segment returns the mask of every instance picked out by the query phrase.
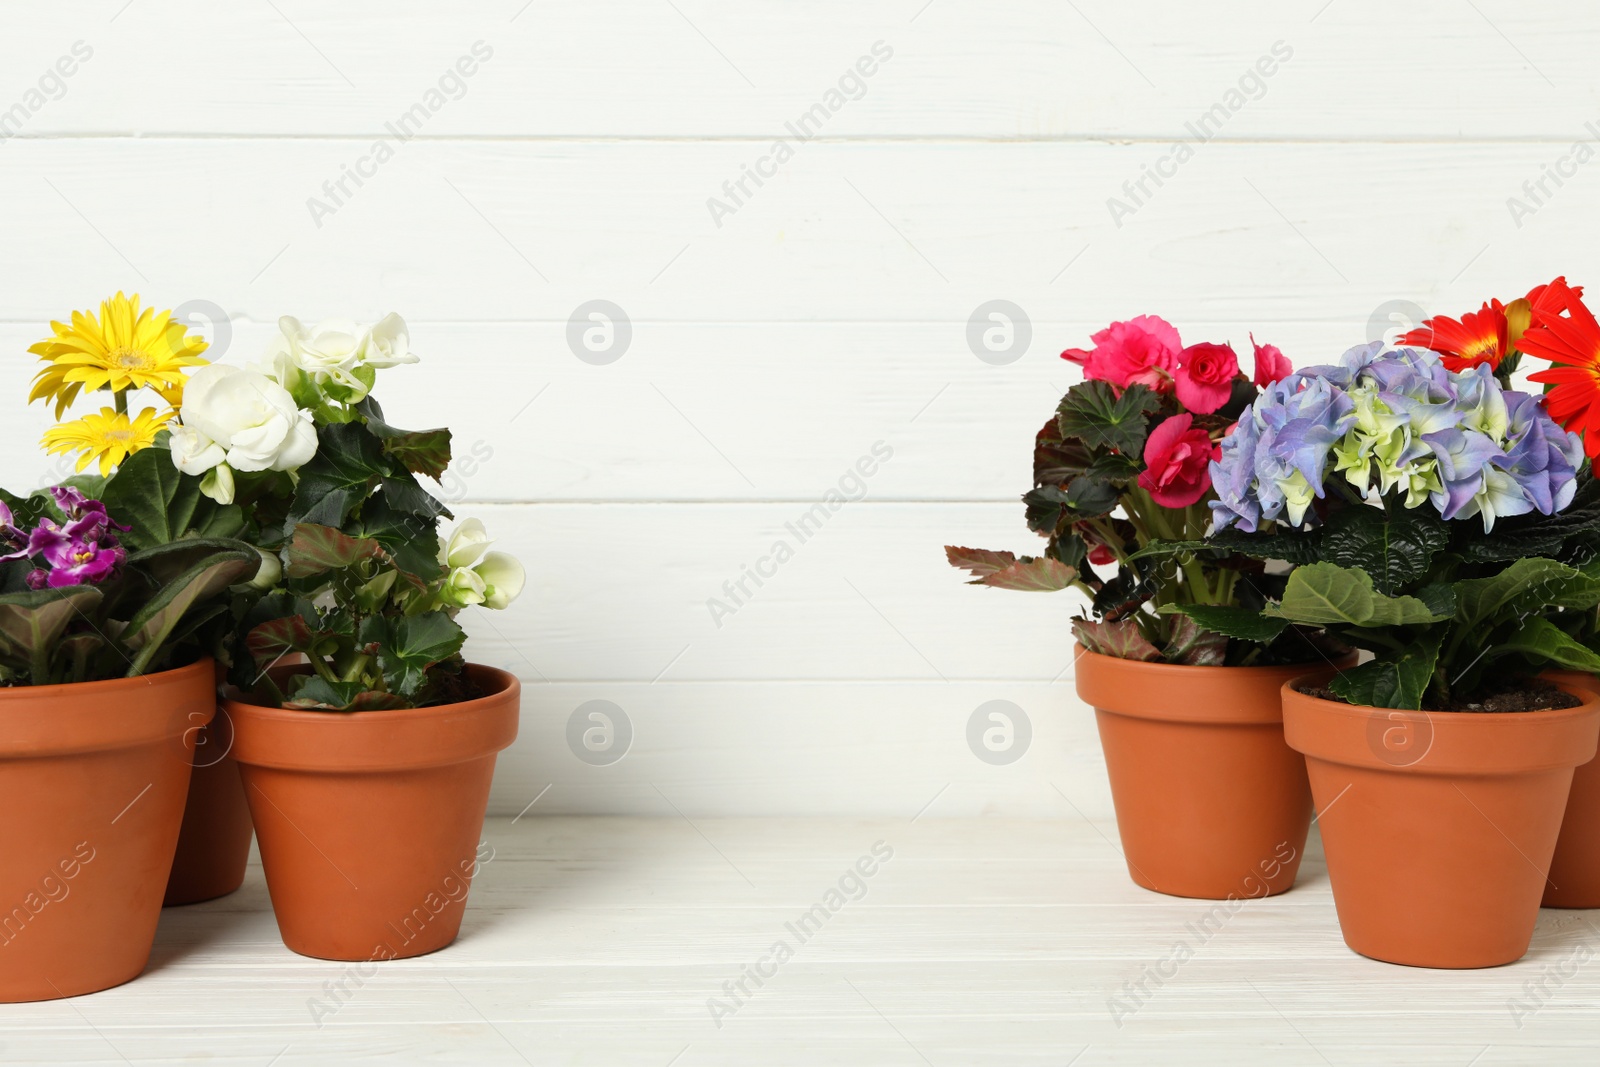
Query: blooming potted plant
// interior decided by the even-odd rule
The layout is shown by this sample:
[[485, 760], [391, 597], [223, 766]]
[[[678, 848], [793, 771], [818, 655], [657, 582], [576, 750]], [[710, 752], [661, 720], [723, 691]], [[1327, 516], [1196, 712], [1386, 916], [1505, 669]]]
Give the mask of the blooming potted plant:
[[1555, 423], [1536, 397], [1504, 387], [1487, 363], [1452, 372], [1432, 351], [1374, 344], [1350, 350], [1336, 366], [1313, 367], [1275, 383], [1241, 417], [1212, 472], [1218, 495], [1213, 543], [1220, 548], [1299, 563], [1260, 618], [1271, 625], [1319, 625], [1373, 658], [1332, 678], [1291, 681], [1283, 689], [1286, 739], [1307, 758], [1340, 923], [1348, 946], [1365, 955], [1396, 963], [1440, 967], [1490, 966], [1518, 959], [1528, 946], [1575, 766], [1592, 759], [1600, 729], [1600, 700], [1585, 690], [1537, 681], [1537, 673], [1551, 666], [1595, 670], [1600, 658], [1545, 617], [1551, 607], [1591, 611], [1600, 600], [1600, 564], [1594, 560], [1600, 492], [1585, 467], [1580, 440]]
[[443, 543], [436, 530], [449, 511], [418, 479], [440, 477], [451, 459], [449, 430], [405, 431], [388, 424], [371, 393], [378, 369], [415, 361], [404, 322], [392, 315], [371, 327], [333, 321], [310, 329], [285, 317], [265, 368], [208, 367], [194, 373], [171, 437], [172, 461], [217, 500], [240, 503], [282, 566], [275, 586], [238, 610], [244, 657], [234, 664], [235, 689], [226, 703], [273, 904], [285, 944], [303, 955], [357, 961], [409, 957], [441, 948], [456, 937], [463, 913], [497, 752], [510, 744], [517, 733], [519, 686], [509, 673], [465, 662], [457, 611], [472, 605], [504, 609], [523, 587], [523, 569], [508, 555], [492, 551], [482, 523], [468, 519]]
[[[1034, 488], [1023, 497], [1029, 529], [1047, 540], [1039, 557], [950, 546], [949, 562], [972, 573], [975, 584], [1022, 590], [1077, 590], [1089, 599], [1090, 615], [1073, 619], [1078, 694], [1095, 709], [1130, 876], [1143, 887], [1175, 895], [1218, 899], [1279, 893], [1293, 885], [1312, 813], [1303, 762], [1283, 741], [1279, 690], [1284, 681], [1340, 655], [1314, 628], [1264, 626], [1255, 612], [1282, 589], [1284, 579], [1251, 558], [1213, 550], [1198, 541], [1209, 525], [1210, 465], [1223, 434], [1261, 389], [1290, 373], [1288, 360], [1272, 345], [1255, 345], [1255, 380], [1244, 377], [1231, 347], [1206, 342], [1183, 347], [1176, 329], [1158, 317], [1142, 316], [1095, 333], [1090, 350], [1068, 350], [1063, 357], [1083, 367], [1087, 380], [1071, 388], [1035, 439]], [[1190, 546], [1152, 553], [1155, 542]]]
[[[1600, 365], [1600, 324], [1583, 302], [1581, 287], [1569, 286], [1563, 276], [1529, 293], [1526, 315], [1517, 315], [1517, 301], [1496, 315], [1497, 301], [1487, 305], [1487, 322], [1480, 311], [1476, 345], [1465, 340], [1475, 360], [1488, 363], [1504, 381], [1524, 352], [1553, 364], [1529, 376], [1532, 381], [1544, 384], [1548, 409], [1553, 418], [1583, 438], [1589, 460], [1600, 454], [1600, 432], [1591, 421], [1600, 410], [1595, 371]], [[1600, 908], [1600, 758], [1581, 765], [1576, 771], [1542, 898], [1546, 907]], [[1600, 650], [1600, 623], [1596, 611], [1557, 607], [1547, 615], [1551, 622], [1592, 650]], [[1598, 680], [1592, 668], [1546, 672], [1550, 679], [1594, 689]], [[1504, 329], [1508, 336], [1506, 344], [1487, 345], [1487, 334]], [[1419, 331], [1415, 342], [1438, 348], [1438, 340]], [[1590, 543], [1583, 547], [1585, 555], [1600, 549], [1600, 544]], [[1452, 354], [1445, 354], [1446, 366], [1452, 366]], [[1430, 320], [1424, 328], [1435, 326], [1440, 320]], [[1503, 316], [1509, 326], [1498, 325]]]
[[[181, 398], [181, 368], [198, 350], [182, 328], [119, 294], [95, 315], [81, 312], [48, 343], [34, 398], [56, 400], [58, 418], [82, 390], [111, 392], [112, 407], [48, 431], [46, 445], [99, 469], [25, 497], [0, 492], [0, 805], [13, 814], [0, 832], [0, 1001], [73, 997], [135, 978], [148, 961], [183, 811], [196, 735], [215, 711], [214, 681], [205, 638], [207, 625], [228, 610], [230, 586], [250, 580], [262, 562], [254, 547], [233, 538], [236, 517], [213, 507], [195, 508], [198, 480], [172, 476], [192, 492], [187, 513], [171, 497], [142, 500], [132, 508], [124, 461], [131, 450], [152, 443], [166, 417], [149, 408], [129, 419], [127, 394], [152, 385], [171, 403]], [[179, 540], [153, 537], [149, 527], [182, 524], [195, 535]]]

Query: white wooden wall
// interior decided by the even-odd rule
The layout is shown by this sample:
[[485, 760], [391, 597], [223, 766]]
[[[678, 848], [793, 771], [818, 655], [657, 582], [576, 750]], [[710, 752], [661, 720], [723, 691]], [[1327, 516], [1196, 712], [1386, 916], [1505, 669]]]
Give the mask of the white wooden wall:
[[[378, 394], [399, 424], [449, 424], [481, 461], [452, 475], [445, 492], [528, 563], [530, 590], [510, 612], [468, 618], [475, 658], [516, 669], [526, 684], [522, 739], [502, 758], [495, 811], [702, 814], [1105, 815], [1109, 809], [1091, 717], [1071, 693], [1067, 598], [968, 588], [942, 560], [943, 543], [1032, 549], [1015, 496], [1028, 486], [1031, 438], [1073, 376], [1056, 354], [1110, 319], [1159, 312], [1191, 339], [1275, 341], [1297, 362], [1321, 362], [1362, 339], [1393, 298], [1455, 314], [1562, 272], [1597, 285], [1600, 13], [1590, 3], [1450, 0], [1198, 4], [1099, 0], [811, 0], [499, 0], [495, 3], [99, 0], [9, 5], [0, 50], [0, 388], [6, 485], [29, 489], [49, 475], [34, 447], [47, 413], [20, 409], [45, 321], [125, 288], [165, 307], [206, 300], [226, 311], [227, 360], [255, 360], [276, 317], [406, 315], [424, 363], [385, 373]], [[706, 604], [877, 445], [893, 456], [742, 608], [716, 625]], [[609, 766], [582, 763], [567, 746], [567, 718], [589, 700], [613, 701], [632, 723], [631, 751]], [[1011, 765], [983, 763], [967, 748], [968, 717], [997, 698], [1026, 709], [1032, 746]], [[615, 363], [581, 361], [567, 345], [569, 316], [592, 299], [614, 302], [631, 320], [632, 343]], [[991, 299], [1023, 308], [1033, 335], [1020, 359], [994, 366], [968, 348], [968, 317]], [[884, 59], [804, 144], [785, 131], [876, 48]], [[427, 120], [380, 165], [361, 164], [385, 129], [420, 102]], [[773, 176], [718, 220], [706, 201], [757, 164]], [[359, 164], [370, 176], [335, 205], [322, 188]], [[1122, 187], [1158, 165], [1171, 175], [1134, 202]], [[1187, 126], [1221, 104], [1210, 141], [1195, 144]], [[473, 73], [428, 96], [477, 44]], [[786, 135], [794, 151], [779, 167], [761, 162]], [[1181, 166], [1163, 161], [1182, 137], [1192, 142]], [[82, 42], [72, 76], [48, 76]], [[1113, 219], [1110, 196], [1135, 209]]]

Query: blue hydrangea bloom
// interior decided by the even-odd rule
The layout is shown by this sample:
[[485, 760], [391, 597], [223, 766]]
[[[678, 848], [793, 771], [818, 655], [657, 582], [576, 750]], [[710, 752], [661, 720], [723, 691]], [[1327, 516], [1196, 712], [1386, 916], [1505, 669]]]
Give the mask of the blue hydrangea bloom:
[[1487, 532], [1498, 518], [1532, 512], [1552, 514], [1571, 503], [1583, 457], [1580, 437], [1559, 428], [1535, 396], [1503, 388], [1486, 365], [1452, 373], [1432, 351], [1405, 348], [1386, 350], [1381, 342], [1349, 349], [1336, 364], [1307, 368], [1269, 386], [1244, 413], [1210, 468], [1217, 499], [1212, 502], [1213, 530], [1234, 527], [1250, 533], [1273, 521], [1295, 526], [1316, 520], [1311, 502], [1326, 495], [1327, 479], [1342, 477], [1361, 495], [1391, 494], [1407, 508], [1430, 504], [1445, 520], [1480, 517]]

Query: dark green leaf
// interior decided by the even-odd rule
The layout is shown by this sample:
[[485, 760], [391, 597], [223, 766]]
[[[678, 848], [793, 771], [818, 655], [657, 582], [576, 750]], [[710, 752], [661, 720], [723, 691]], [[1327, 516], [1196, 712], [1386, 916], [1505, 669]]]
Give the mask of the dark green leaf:
[[140, 674], [156, 661], [171, 633], [191, 610], [235, 583], [246, 580], [255, 574], [261, 563], [260, 554], [247, 544], [235, 549], [213, 552], [198, 562], [188, 571], [158, 588], [135, 614], [121, 634], [122, 643], [137, 653], [128, 672], [129, 677]]
[[1106, 515], [1118, 505], [1120, 491], [1108, 481], [1086, 475], [1073, 480], [1066, 488], [1065, 503], [1075, 513], [1074, 518]]
[[1421, 580], [1427, 575], [1435, 554], [1449, 543], [1450, 533], [1445, 523], [1426, 509], [1394, 508], [1388, 512], [1381, 508], [1357, 505], [1344, 508], [1330, 516], [1321, 536], [1321, 558], [1331, 563], [1366, 571], [1380, 593], [1392, 594]]
[[[187, 537], [179, 540], [158, 544], [129, 554], [125, 563], [129, 569], [148, 575], [154, 585], [161, 586], [176, 580], [201, 562], [218, 553], [240, 552], [247, 545], [235, 539]], [[253, 570], [246, 578], [239, 580], [248, 580], [255, 575]], [[257, 552], [257, 563], [259, 567], [260, 558]]]
[[322, 425], [318, 429], [318, 453], [300, 469], [294, 500], [288, 514], [287, 525], [306, 523], [335, 527], [342, 526], [355, 506], [367, 498], [383, 478], [392, 473], [391, 465], [382, 452], [380, 441], [362, 422]]
[[389, 554], [397, 567], [425, 583], [441, 576], [443, 569], [438, 559], [437, 519], [432, 516], [398, 511], [391, 506], [389, 496], [386, 491], [363, 506], [359, 517], [354, 523], [355, 531], [365, 538], [376, 540]]
[[1138, 581], [1131, 570], [1123, 570], [1104, 584], [1094, 597], [1093, 608], [1096, 615], [1108, 621], [1116, 621], [1130, 614], [1155, 595], [1159, 588], [1159, 583], [1151, 576]]
[[1093, 451], [1108, 447], [1129, 456], [1141, 454], [1147, 434], [1147, 416], [1159, 410], [1159, 396], [1141, 384], [1129, 386], [1120, 395], [1105, 381], [1091, 380], [1072, 387], [1058, 407], [1058, 424], [1063, 438], [1077, 438]]
[[130, 549], [150, 548], [193, 535], [215, 538], [232, 538], [243, 530], [245, 521], [242, 509], [235, 505], [220, 505], [200, 493], [201, 477], [182, 473], [173, 465], [171, 454], [166, 447], [154, 446], [130, 455], [106, 483], [99, 497], [113, 520], [131, 527], [119, 536]]
[[1269, 617], [1245, 608], [1221, 605], [1168, 604], [1161, 608], [1163, 614], [1180, 614], [1189, 618], [1206, 630], [1232, 638], [1266, 644], [1277, 638], [1290, 624], [1289, 620], [1277, 617]]
[[1409, 710], [1418, 709], [1432, 679], [1445, 629], [1440, 628], [1399, 652], [1385, 652], [1373, 661], [1342, 671], [1328, 684], [1331, 691], [1353, 704], [1379, 708]]
[[359, 637], [362, 645], [376, 645], [379, 665], [383, 673], [385, 683], [391, 692], [409, 697], [425, 683], [428, 667], [457, 654], [466, 636], [455, 621], [441, 611], [409, 617], [372, 616], [364, 620]]
[[384, 451], [395, 458], [408, 470], [416, 474], [422, 474], [437, 480], [441, 478], [451, 459], [451, 431], [444, 428], [420, 431], [404, 431], [391, 426], [384, 421], [378, 403], [369, 396], [357, 407], [366, 418], [368, 427], [381, 440]]

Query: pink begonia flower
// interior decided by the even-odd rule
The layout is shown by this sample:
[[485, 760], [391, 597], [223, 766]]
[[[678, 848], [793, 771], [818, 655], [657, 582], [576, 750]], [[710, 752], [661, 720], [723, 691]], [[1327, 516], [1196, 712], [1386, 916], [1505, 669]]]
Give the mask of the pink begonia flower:
[[1093, 350], [1069, 349], [1061, 353], [1062, 358], [1083, 366], [1087, 378], [1101, 380], [1120, 390], [1134, 384], [1144, 385], [1158, 392], [1171, 392], [1182, 344], [1176, 329], [1158, 316], [1144, 315], [1122, 322], [1115, 322], [1092, 336]]

